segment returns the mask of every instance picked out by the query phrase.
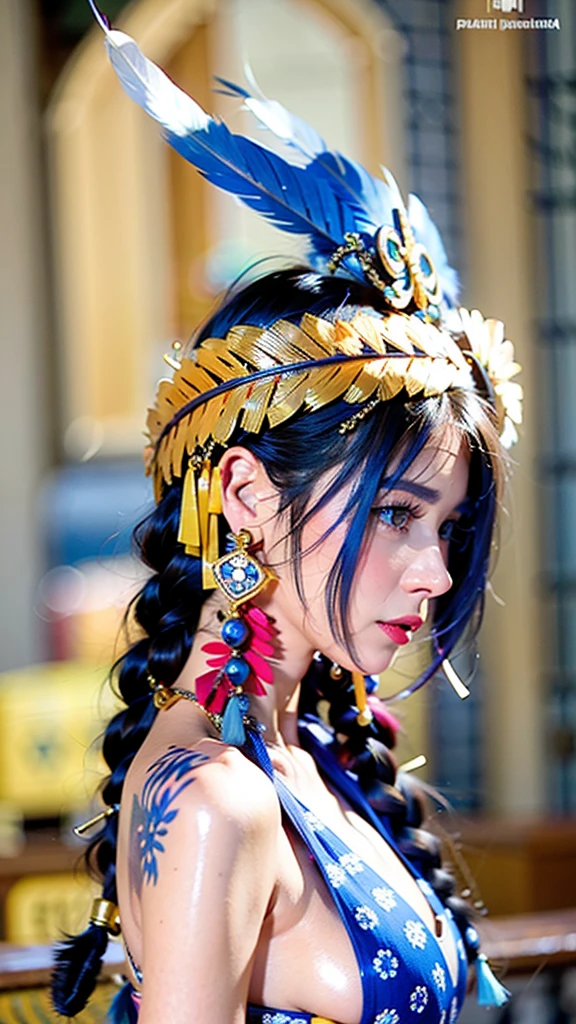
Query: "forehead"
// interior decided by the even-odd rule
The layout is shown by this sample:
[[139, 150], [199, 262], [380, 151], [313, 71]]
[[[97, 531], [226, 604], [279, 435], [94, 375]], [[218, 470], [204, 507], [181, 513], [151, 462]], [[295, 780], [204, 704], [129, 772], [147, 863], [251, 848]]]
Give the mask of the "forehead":
[[[446, 488], [462, 490], [465, 495], [467, 489], [470, 457], [470, 449], [463, 433], [451, 424], [432, 431], [428, 443], [402, 474], [402, 480], [419, 482], [419, 484], [432, 486], [443, 492]], [[403, 454], [403, 450], [392, 460], [386, 475], [391, 476], [399, 466]]]

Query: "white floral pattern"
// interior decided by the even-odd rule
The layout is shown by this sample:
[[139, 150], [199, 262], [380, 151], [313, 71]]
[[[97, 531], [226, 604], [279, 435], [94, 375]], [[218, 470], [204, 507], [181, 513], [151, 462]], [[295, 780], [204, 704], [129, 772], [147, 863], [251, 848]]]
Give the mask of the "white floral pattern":
[[355, 876], [364, 870], [364, 866], [359, 856], [354, 853], [350, 852], [339, 856], [339, 865], [346, 870], [350, 876]]
[[426, 947], [427, 939], [426, 933], [422, 923], [414, 920], [407, 920], [404, 926], [404, 933], [408, 941], [413, 948], [422, 950]]
[[313, 812], [309, 810], [304, 810], [303, 815], [305, 820], [310, 829], [315, 833], [323, 831], [325, 829], [325, 825], [317, 817]]
[[345, 883], [346, 879], [346, 873], [343, 868], [336, 864], [326, 864], [326, 873], [333, 888], [337, 889]]
[[359, 927], [365, 931], [372, 930], [378, 925], [379, 921], [377, 914], [368, 906], [363, 905], [355, 908], [355, 917]]
[[267, 1013], [262, 1016], [262, 1024], [308, 1024], [304, 1018], [296, 1018], [281, 1012], [273, 1013], [274, 1014]]
[[[453, 984], [434, 938], [434, 932], [400, 897], [394, 888], [336, 836], [307, 808], [298, 802], [294, 819], [304, 836], [311, 854], [322, 870], [357, 952], [364, 994], [373, 1008], [370, 1024], [456, 1024], [460, 1005], [455, 993], [463, 986], [466, 960], [465, 948], [449, 915], [442, 913], [441, 919], [446, 929], [453, 934], [458, 946], [459, 976], [457, 984]], [[267, 1009], [255, 1018], [263, 1024], [304, 1024], [302, 1013]], [[421, 892], [436, 907], [438, 902], [429, 883], [421, 878], [416, 880]]]
[[446, 972], [439, 962], [436, 962], [432, 970], [432, 977], [438, 989], [444, 993], [446, 990]]
[[384, 886], [372, 888], [372, 895], [377, 904], [388, 913], [397, 906], [396, 897], [392, 889]]
[[426, 986], [422, 985], [417, 985], [410, 995], [410, 1010], [419, 1014], [423, 1012], [428, 1002], [428, 991]]
[[373, 966], [376, 973], [382, 980], [386, 980], [394, 978], [398, 974], [399, 963], [398, 959], [389, 948], [384, 949], [380, 948], [373, 960]]

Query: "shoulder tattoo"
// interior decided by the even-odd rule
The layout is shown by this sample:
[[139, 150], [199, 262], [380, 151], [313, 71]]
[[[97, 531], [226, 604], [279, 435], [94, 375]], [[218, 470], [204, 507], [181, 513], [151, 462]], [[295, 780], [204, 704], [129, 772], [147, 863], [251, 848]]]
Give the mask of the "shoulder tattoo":
[[140, 893], [143, 883], [155, 885], [158, 879], [158, 854], [165, 851], [163, 840], [179, 811], [177, 804], [180, 794], [193, 783], [195, 770], [209, 759], [206, 755], [176, 746], [172, 746], [148, 768], [140, 799], [135, 795], [133, 799], [130, 829], [131, 842], [130, 871], [136, 890]]

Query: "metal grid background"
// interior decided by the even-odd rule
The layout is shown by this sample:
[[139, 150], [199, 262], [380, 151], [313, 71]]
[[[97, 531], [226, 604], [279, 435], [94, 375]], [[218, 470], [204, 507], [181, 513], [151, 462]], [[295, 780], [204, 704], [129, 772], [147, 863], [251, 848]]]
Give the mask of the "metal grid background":
[[531, 115], [529, 144], [533, 155], [534, 179], [532, 202], [536, 226], [536, 243], [539, 260], [537, 303], [538, 371], [543, 384], [544, 413], [540, 453], [540, 470], [543, 498], [543, 591], [549, 629], [545, 633], [544, 663], [547, 669], [544, 695], [547, 711], [549, 790], [553, 809], [565, 813], [576, 810], [576, 285], [576, 6], [572, 0], [542, 0], [538, 14], [561, 19], [561, 30], [532, 33], [530, 71], [527, 81]]

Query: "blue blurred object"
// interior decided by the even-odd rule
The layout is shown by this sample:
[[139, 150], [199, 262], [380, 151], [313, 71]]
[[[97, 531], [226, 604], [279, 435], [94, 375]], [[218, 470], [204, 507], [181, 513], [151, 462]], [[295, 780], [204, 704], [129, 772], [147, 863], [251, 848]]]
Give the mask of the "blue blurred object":
[[39, 503], [39, 528], [45, 539], [47, 567], [77, 563], [85, 559], [104, 558], [128, 554], [131, 549], [131, 536], [133, 528], [153, 507], [152, 485], [144, 475], [141, 461], [129, 459], [65, 466], [55, 471], [46, 481]]

